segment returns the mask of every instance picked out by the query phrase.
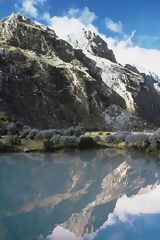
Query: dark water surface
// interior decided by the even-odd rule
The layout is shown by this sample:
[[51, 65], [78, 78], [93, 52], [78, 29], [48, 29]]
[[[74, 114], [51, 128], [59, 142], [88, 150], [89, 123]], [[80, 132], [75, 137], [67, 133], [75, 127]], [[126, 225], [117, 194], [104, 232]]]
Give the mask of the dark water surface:
[[88, 240], [123, 240], [127, 239], [146, 240], [160, 240], [160, 163], [158, 158], [152, 158], [143, 154], [107, 149], [104, 150], [98, 150], [66, 152], [51, 154], [0, 154], [0, 240]]

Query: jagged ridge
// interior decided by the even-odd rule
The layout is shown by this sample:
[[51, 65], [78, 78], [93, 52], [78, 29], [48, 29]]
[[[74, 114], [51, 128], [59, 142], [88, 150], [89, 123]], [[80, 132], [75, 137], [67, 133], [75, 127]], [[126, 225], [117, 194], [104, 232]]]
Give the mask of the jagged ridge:
[[16, 116], [24, 122], [33, 126], [45, 128], [52, 127], [61, 127], [80, 123], [89, 128], [102, 128], [106, 125], [104, 121], [106, 108], [112, 104], [116, 104], [129, 111], [134, 114], [138, 114], [145, 119], [160, 125], [160, 107], [159, 109], [160, 97], [159, 92], [155, 89], [153, 85], [146, 81], [147, 77], [131, 69], [125, 68], [118, 64], [112, 51], [108, 49], [107, 43], [99, 36], [93, 33], [84, 33], [88, 42], [89, 49], [79, 49], [66, 41], [59, 38], [53, 30], [35, 24], [21, 16], [14, 14], [4, 19], [0, 23], [0, 99], [1, 103], [0, 110], [5, 111]]

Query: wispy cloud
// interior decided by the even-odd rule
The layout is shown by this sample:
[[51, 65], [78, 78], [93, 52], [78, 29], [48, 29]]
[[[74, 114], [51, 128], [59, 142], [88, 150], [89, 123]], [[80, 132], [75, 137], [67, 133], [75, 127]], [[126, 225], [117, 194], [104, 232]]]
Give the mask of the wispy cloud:
[[30, 17], [32, 17], [37, 18], [39, 13], [38, 8], [39, 4], [43, 4], [48, 0], [23, 0], [21, 4], [22, 5], [18, 5], [16, 4], [15, 6], [17, 10], [21, 13]]
[[160, 46], [160, 36], [156, 36], [144, 35], [140, 35], [139, 37], [138, 35], [137, 41], [139, 46], [147, 46], [145, 47], [149, 48], [154, 45], [156, 46]]
[[90, 11], [88, 7], [84, 7], [84, 9], [74, 8], [70, 8], [68, 12], [67, 13], [68, 16], [72, 18], [76, 18], [80, 20], [84, 25], [92, 24], [97, 17], [95, 13], [91, 11]]
[[[84, 7], [83, 9], [77, 8], [70, 8], [67, 12], [66, 11], [64, 16], [59, 16], [59, 18], [65, 18], [65, 17], [69, 19], [76, 19], [80, 21], [80, 22], [86, 26], [91, 25], [89, 24], [93, 24], [94, 21], [97, 17], [95, 13], [91, 11], [90, 11], [88, 7]], [[52, 22], [53, 24], [53, 22], [56, 17], [56, 16], [51, 17], [51, 15], [47, 12], [45, 12], [43, 16], [43, 19], [47, 21], [47, 22], [51, 24]]]
[[115, 22], [111, 19], [110, 18], [106, 18], [105, 23], [107, 29], [111, 31], [116, 33], [120, 33], [123, 34], [123, 25], [120, 21], [116, 22]]

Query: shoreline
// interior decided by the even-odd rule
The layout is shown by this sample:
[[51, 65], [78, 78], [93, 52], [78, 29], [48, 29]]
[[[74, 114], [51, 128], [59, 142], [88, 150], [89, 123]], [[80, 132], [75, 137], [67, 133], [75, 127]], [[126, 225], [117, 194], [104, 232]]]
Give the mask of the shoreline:
[[[58, 152], [64, 150], [70, 151], [77, 150], [99, 149], [102, 148], [111, 148], [116, 149], [142, 152], [154, 155], [160, 155], [160, 131], [159, 129], [156, 131], [135, 132], [129, 131], [108, 132], [102, 131], [94, 131], [86, 132], [80, 136], [70, 135], [64, 136], [54, 135], [52, 138], [52, 142], [49, 138], [47, 139], [36, 139], [36, 136], [34, 139], [20, 138], [20, 136], [16, 136], [16, 142], [12, 144], [10, 143], [6, 143], [6, 139], [10, 137], [11, 139], [15, 137], [14, 135], [12, 136], [8, 135], [4, 136], [0, 139], [0, 153], [51, 153]], [[45, 130], [41, 132], [47, 133], [51, 130]]]

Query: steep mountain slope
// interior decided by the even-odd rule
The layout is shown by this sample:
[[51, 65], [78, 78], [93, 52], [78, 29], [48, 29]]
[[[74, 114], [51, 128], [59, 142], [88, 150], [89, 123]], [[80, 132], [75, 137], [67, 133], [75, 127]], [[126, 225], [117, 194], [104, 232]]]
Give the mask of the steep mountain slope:
[[[141, 72], [135, 67], [128, 64], [124, 67], [118, 64], [111, 64], [111, 62], [116, 63], [115, 59], [112, 59], [105, 57], [105, 54], [101, 55], [101, 52], [105, 53], [105, 48], [106, 42], [102, 38], [91, 31], [83, 29], [82, 28], [80, 37], [77, 33], [77, 30], [73, 30], [73, 27], [72, 30], [71, 36], [65, 35], [66, 31], [61, 30], [63, 29], [58, 29], [57, 33], [65, 40], [69, 42], [75, 49], [82, 49], [84, 54], [90, 58], [95, 60], [96, 66], [100, 67], [101, 71], [101, 78], [109, 88], [113, 89], [125, 100], [127, 108], [129, 111], [137, 114], [143, 118], [159, 126], [160, 124], [160, 97], [159, 99], [160, 91], [160, 78], [156, 75], [147, 70], [146, 74]], [[109, 62], [104, 59], [110, 60]], [[93, 50], [95, 47], [96, 51]]]
[[[57, 37], [53, 30], [35, 24], [21, 16], [14, 14], [0, 21], [0, 102], [1, 100], [0, 110], [16, 116], [22, 121], [35, 127], [47, 128], [50, 127], [62, 127], [81, 123], [87, 128], [105, 128], [105, 110], [112, 104], [117, 105], [128, 111], [143, 117], [143, 118], [160, 126], [160, 94], [157, 88], [146, 80], [146, 75], [142, 75], [134, 71], [117, 64], [115, 57], [112, 51], [108, 49], [107, 43], [94, 33], [84, 31], [84, 36], [86, 40], [87, 47], [80, 49], [77, 41], [77, 47], [71, 41], [70, 43]], [[159, 84], [155, 79], [155, 84]]]

